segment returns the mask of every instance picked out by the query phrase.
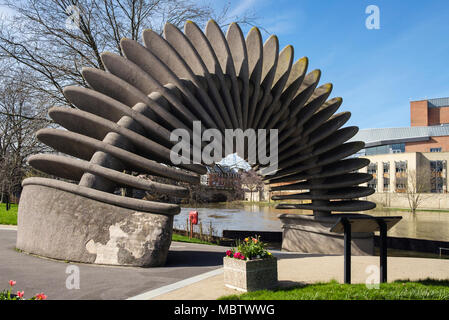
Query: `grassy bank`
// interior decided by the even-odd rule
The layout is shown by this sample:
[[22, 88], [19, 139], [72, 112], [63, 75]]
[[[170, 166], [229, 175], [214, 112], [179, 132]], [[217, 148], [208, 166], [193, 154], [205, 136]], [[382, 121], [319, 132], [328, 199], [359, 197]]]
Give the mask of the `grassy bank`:
[[[410, 212], [411, 214], [411, 210], [406, 208], [402, 208], [386, 207], [379, 206], [379, 203], [378, 206], [374, 211], [395, 211]], [[416, 209], [417, 214], [419, 212], [440, 212], [449, 213], [449, 209], [429, 209], [421, 208], [423, 209], [418, 208], [419, 209]]]
[[173, 233], [172, 237], [172, 241], [183, 242], [193, 243], [202, 244], [213, 245], [217, 245], [214, 243], [202, 240], [195, 238], [191, 238], [191, 239], [187, 236], [182, 235], [174, 233]]
[[449, 280], [432, 280], [431, 279], [413, 282], [399, 281], [380, 285], [379, 289], [368, 289], [365, 284], [351, 284], [353, 285], [340, 284], [335, 281], [327, 283], [319, 283], [286, 289], [271, 291], [267, 290], [251, 292], [239, 295], [234, 295], [222, 297], [218, 300], [449, 300]]
[[11, 208], [7, 212], [6, 208], [6, 204], [4, 203], [0, 203], [0, 224], [7, 225], [17, 225], [17, 219], [18, 205], [16, 204], [11, 204]]

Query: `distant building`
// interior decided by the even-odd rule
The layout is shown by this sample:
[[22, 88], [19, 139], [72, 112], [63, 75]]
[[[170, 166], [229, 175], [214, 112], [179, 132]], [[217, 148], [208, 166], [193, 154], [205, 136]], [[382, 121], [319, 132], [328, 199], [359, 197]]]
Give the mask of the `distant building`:
[[211, 187], [220, 188], [225, 188], [229, 189], [240, 188], [241, 184], [240, 175], [239, 171], [231, 167], [217, 164], [213, 166], [207, 166], [207, 174], [201, 176], [200, 180], [202, 185]]
[[448, 193], [447, 176], [447, 165], [449, 158], [449, 152], [436, 153], [426, 152], [404, 152], [406, 153], [382, 154], [363, 156], [371, 161], [369, 166], [360, 171], [367, 172], [373, 175], [373, 179], [366, 184], [373, 188], [379, 193], [403, 193], [407, 191], [407, 184], [410, 184], [409, 179], [413, 179], [415, 185], [419, 186], [420, 191], [426, 193]]
[[413, 101], [410, 103], [411, 119], [411, 127], [397, 128], [387, 128], [369, 129], [361, 130], [352, 140], [357, 141], [365, 141], [366, 148], [358, 154], [369, 156], [379, 154], [414, 152], [449, 152], [449, 98], [440, 98], [418, 101]]
[[368, 167], [360, 170], [373, 174], [373, 179], [366, 184], [375, 189], [377, 193], [405, 193], [412, 179], [415, 185], [419, 185], [422, 192], [431, 193], [448, 193], [447, 170], [447, 165], [449, 158], [449, 98], [441, 98], [410, 102], [411, 118], [411, 127], [401, 128], [362, 129], [351, 141], [365, 141], [365, 149], [359, 152], [358, 156], [367, 158], [372, 162]]

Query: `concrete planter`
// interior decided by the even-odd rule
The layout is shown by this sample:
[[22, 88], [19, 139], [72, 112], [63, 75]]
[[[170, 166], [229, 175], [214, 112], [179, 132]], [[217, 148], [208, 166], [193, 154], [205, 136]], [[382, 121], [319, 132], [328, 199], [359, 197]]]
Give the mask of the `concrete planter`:
[[225, 256], [223, 261], [224, 267], [224, 278], [225, 286], [244, 292], [268, 289], [276, 287], [278, 282], [277, 265], [277, 258], [251, 260], [247, 261], [226, 257]]

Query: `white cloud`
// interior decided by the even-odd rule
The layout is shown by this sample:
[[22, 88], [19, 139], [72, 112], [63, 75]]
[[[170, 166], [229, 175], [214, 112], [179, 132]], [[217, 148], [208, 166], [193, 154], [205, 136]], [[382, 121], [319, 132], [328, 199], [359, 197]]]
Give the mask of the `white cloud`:
[[294, 33], [298, 33], [301, 28], [301, 26], [305, 25], [306, 17], [303, 11], [296, 9], [294, 11], [284, 12], [280, 12], [262, 20], [261, 25], [271, 34], [281, 35], [285, 35]]
[[243, 15], [246, 11], [250, 9], [256, 3], [261, 1], [253, 0], [243, 0], [245, 1], [240, 1], [238, 5], [231, 11], [229, 15], [232, 17], [239, 16]]
[[9, 17], [13, 15], [14, 15], [15, 11], [3, 5], [0, 5], [0, 17]]

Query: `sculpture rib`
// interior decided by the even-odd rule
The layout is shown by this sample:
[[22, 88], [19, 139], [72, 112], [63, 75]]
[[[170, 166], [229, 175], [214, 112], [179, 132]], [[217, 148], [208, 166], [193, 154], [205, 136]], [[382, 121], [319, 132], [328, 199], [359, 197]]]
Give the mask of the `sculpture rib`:
[[271, 36], [264, 44], [259, 30], [253, 27], [245, 38], [239, 26], [234, 23], [230, 25], [225, 36], [214, 20], [209, 22], [204, 33], [190, 20], [182, 32], [170, 24], [165, 25], [163, 37], [149, 29], [143, 32], [144, 47], [134, 40], [125, 39], [120, 42], [124, 56], [104, 52], [101, 57], [107, 71], [89, 68], [83, 69], [83, 75], [90, 88], [66, 87], [63, 94], [79, 109], [52, 108], [49, 113], [53, 120], [70, 131], [47, 129], [39, 131], [37, 135], [40, 140], [59, 151], [80, 159], [65, 158], [58, 155], [40, 155], [31, 157], [28, 162], [37, 169], [58, 177], [79, 182], [78, 186], [66, 182], [43, 179], [25, 180], [24, 184], [36, 184], [51, 185], [83, 195], [90, 193], [89, 197], [127, 208], [170, 215], [180, 211], [178, 206], [161, 203], [153, 203], [112, 195], [113, 189], [123, 186], [178, 196], [187, 196], [187, 188], [151, 182], [125, 173], [132, 171], [147, 173], [183, 182], [199, 183], [199, 176], [207, 171], [201, 164], [171, 165], [170, 151], [175, 142], [169, 140], [172, 129], [182, 128], [191, 134], [193, 121], [201, 121], [204, 129], [217, 129], [223, 133], [227, 129], [279, 129], [279, 147], [278, 170], [270, 173], [271, 168], [259, 164], [254, 167], [262, 174], [273, 173], [264, 177], [264, 181], [271, 186], [272, 191], [291, 191], [288, 195], [273, 196], [275, 200], [311, 201], [307, 203], [280, 204], [277, 208], [313, 210], [317, 214], [368, 210], [374, 207], [374, 203], [354, 199], [371, 195], [375, 190], [359, 185], [370, 180], [372, 175], [352, 172], [369, 165], [366, 159], [347, 159], [365, 146], [362, 142], [346, 142], [357, 133], [358, 127], [342, 127], [351, 118], [348, 112], [336, 113], [342, 104], [342, 98], [330, 98], [332, 84], [318, 85], [322, 73], [317, 69], [307, 74], [308, 60], [305, 56], [294, 63], [294, 51], [292, 46], [286, 46], [279, 54], [279, 42], [276, 36]]

